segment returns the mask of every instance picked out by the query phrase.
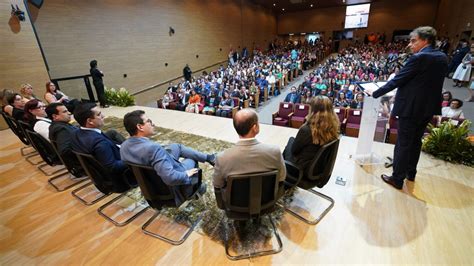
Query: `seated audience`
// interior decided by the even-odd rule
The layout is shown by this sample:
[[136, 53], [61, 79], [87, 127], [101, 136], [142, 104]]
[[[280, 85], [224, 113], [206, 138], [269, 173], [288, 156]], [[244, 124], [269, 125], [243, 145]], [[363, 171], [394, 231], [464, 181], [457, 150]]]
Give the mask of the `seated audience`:
[[90, 154], [103, 166], [109, 169], [114, 174], [118, 176], [122, 175], [130, 179], [128, 180], [134, 183], [134, 179], [132, 173], [120, 158], [120, 150], [119, 145], [126, 139], [118, 133], [107, 135], [103, 134], [100, 128], [102, 128], [104, 124], [104, 117], [99, 107], [94, 103], [84, 103], [79, 105], [78, 105], [74, 113], [74, 118], [80, 124], [80, 129], [74, 132], [71, 136], [71, 145], [73, 150], [82, 153]]
[[79, 128], [71, 124], [71, 114], [67, 108], [61, 103], [52, 103], [46, 107], [46, 113], [48, 117], [52, 122], [49, 128], [49, 139], [56, 142], [57, 148], [59, 154], [63, 160], [67, 161], [73, 166], [75, 170], [72, 174], [77, 177], [85, 176], [85, 172], [82, 167], [77, 157], [72, 151], [72, 137]]
[[51, 120], [47, 118], [47, 115], [45, 111], [46, 105], [45, 107], [44, 103], [36, 99], [34, 99], [29, 101], [25, 104], [24, 109], [25, 114], [24, 117], [24, 121], [29, 123], [31, 127], [34, 131], [38, 133], [44, 138], [49, 141], [49, 128], [51, 124]]
[[363, 108], [364, 98], [364, 94], [362, 93], [357, 93], [354, 101], [351, 102], [350, 107], [350, 108], [357, 109], [361, 109]]
[[345, 108], [350, 106], [350, 101], [346, 99], [346, 94], [343, 92], [339, 92], [338, 94], [338, 98], [334, 99], [334, 106], [337, 107], [343, 107]]
[[12, 116], [13, 106], [8, 103], [8, 100], [9, 96], [13, 94], [13, 91], [7, 89], [3, 89], [0, 95], [0, 102], [2, 106], [2, 111], [6, 113], [11, 116]]
[[197, 113], [199, 113], [199, 105], [201, 102], [201, 96], [198, 94], [197, 94], [195, 90], [191, 90], [191, 94], [189, 98], [188, 104], [186, 107], [186, 112]]
[[231, 111], [232, 113], [232, 109], [234, 106], [234, 102], [227, 91], [224, 91], [222, 99], [219, 104], [218, 109], [216, 112], [216, 115], [222, 117], [228, 117], [228, 115]]
[[20, 93], [23, 98], [27, 101], [34, 99], [38, 99], [37, 98], [33, 93], [33, 87], [29, 84], [22, 84], [20, 88]]
[[221, 188], [226, 186], [226, 177], [230, 175], [249, 173], [255, 173], [275, 170], [279, 170], [278, 179], [280, 182], [284, 181], [286, 174], [286, 168], [279, 147], [261, 143], [255, 138], [259, 132], [259, 128], [258, 117], [255, 111], [248, 109], [243, 109], [238, 111], [233, 119], [233, 124], [236, 131], [239, 136], [239, 140], [233, 147], [218, 154], [216, 158], [216, 163], [214, 167], [213, 182], [214, 187]]
[[284, 102], [299, 103], [300, 103], [301, 99], [300, 100], [300, 95], [297, 91], [295, 86], [293, 86], [292, 88], [291, 86], [291, 91], [285, 98]]
[[446, 91], [442, 93], [442, 97], [443, 99], [442, 103], [442, 107], [446, 107], [449, 106], [449, 103], [452, 98], [452, 96], [451, 92], [447, 91]]
[[315, 96], [310, 105], [310, 112], [307, 118], [307, 122], [300, 128], [295, 138], [291, 137], [288, 142], [283, 153], [284, 159], [296, 164], [300, 168], [306, 172], [317, 151], [324, 145], [338, 138], [339, 132], [339, 119], [335, 113], [330, 98], [323, 96]]
[[442, 108], [442, 117], [446, 117], [456, 119], [464, 119], [464, 115], [462, 110], [461, 108], [464, 102], [458, 99], [451, 99], [449, 102], [449, 106], [445, 107]]
[[[9, 113], [12, 117], [18, 121], [20, 121], [24, 119], [24, 107], [25, 103], [22, 100], [22, 96], [17, 93], [13, 93], [8, 96], [7, 101], [8, 105], [12, 106], [11, 113]], [[7, 112], [10, 108], [6, 108]]]
[[206, 102], [206, 104], [202, 112], [203, 114], [210, 115], [214, 115], [215, 111], [216, 113], [216, 108], [218, 105], [220, 101], [220, 98], [217, 96], [215, 91], [212, 91], [209, 97], [207, 97]]
[[78, 100], [74, 99], [69, 99], [67, 95], [66, 95], [61, 91], [57, 89], [55, 85], [52, 81], [48, 81], [46, 84], [46, 91], [44, 97], [48, 104], [59, 102], [63, 103], [71, 112], [74, 112], [74, 107], [78, 104]]
[[[152, 166], [166, 185], [174, 187], [172, 191], [174, 192], [177, 205], [183, 202], [198, 189], [200, 194], [204, 194], [207, 188], [203, 183], [199, 189], [196, 185], [198, 180], [195, 176], [198, 172], [198, 162], [207, 162], [213, 166], [215, 162], [215, 155], [201, 153], [185, 146], [180, 144], [171, 144], [164, 147], [148, 138], [155, 134], [154, 130], [154, 126], [151, 120], [147, 118], [144, 111], [140, 110], [136, 110], [126, 114], [123, 121], [125, 128], [131, 137], [122, 143], [120, 152], [122, 160], [141, 165]], [[185, 158], [181, 162], [179, 158]]]

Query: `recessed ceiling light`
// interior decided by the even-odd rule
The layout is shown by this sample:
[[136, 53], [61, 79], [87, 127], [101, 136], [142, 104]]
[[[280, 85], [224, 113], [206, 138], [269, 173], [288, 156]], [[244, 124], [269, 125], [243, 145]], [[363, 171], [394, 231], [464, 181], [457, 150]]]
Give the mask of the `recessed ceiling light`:
[[282, 7], [282, 11], [285, 11], [284, 7], [283, 9]]
[[313, 4], [311, 4], [310, 7], [313, 7]]
[[273, 6], [276, 6], [275, 2], [274, 4], [273, 2]]

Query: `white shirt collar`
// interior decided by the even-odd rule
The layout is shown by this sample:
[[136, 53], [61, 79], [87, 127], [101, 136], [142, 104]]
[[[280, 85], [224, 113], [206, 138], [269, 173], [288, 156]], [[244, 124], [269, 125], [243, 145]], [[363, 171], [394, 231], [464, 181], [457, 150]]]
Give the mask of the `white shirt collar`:
[[44, 117], [40, 117], [36, 116], [36, 119], [39, 120], [41, 120], [49, 123], [53, 122], [49, 119]]
[[81, 127], [83, 126], [79, 127], [84, 130], [88, 130], [97, 132], [97, 133], [101, 134], [102, 132], [100, 129], [96, 128], [91, 128]]

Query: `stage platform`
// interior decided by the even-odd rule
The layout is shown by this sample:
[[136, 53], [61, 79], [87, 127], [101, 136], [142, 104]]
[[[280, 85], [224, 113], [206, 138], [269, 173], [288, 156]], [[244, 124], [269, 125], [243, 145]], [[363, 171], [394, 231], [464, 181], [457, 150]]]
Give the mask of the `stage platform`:
[[[466, 166], [449, 164], [423, 153], [420, 160], [416, 182], [407, 182], [401, 192], [382, 182], [379, 175], [391, 172], [382, 165], [360, 167], [350, 157], [356, 150], [357, 138], [342, 137], [336, 163], [331, 180], [321, 191], [335, 199], [335, 206], [319, 224], [311, 227], [286, 212], [278, 229], [283, 243], [283, 251], [276, 255], [235, 262], [227, 259], [223, 246], [204, 235], [193, 232], [186, 242], [179, 246], [174, 246], [141, 233], [141, 227], [154, 212], [149, 211], [125, 227], [116, 227], [97, 214], [97, 208], [106, 201], [90, 206], [84, 206], [71, 196], [70, 191], [56, 192], [47, 182], [48, 178], [22, 157], [19, 150], [23, 146], [10, 130], [2, 130], [0, 134], [0, 210], [0, 265], [36, 264], [60, 265], [81, 264], [138, 265], [184, 265], [235, 264], [347, 264], [473, 264], [474, 236], [473, 220], [474, 216], [474, 169]], [[122, 118], [125, 113], [137, 109], [143, 109], [154, 122], [158, 126], [236, 143], [238, 138], [230, 119], [145, 107], [134, 107], [122, 108], [112, 107], [103, 110], [105, 115]], [[256, 138], [265, 143], [276, 144], [283, 150], [289, 137], [296, 135], [296, 129], [261, 124], [261, 134]], [[375, 143], [373, 151], [382, 156], [392, 156], [393, 144]], [[348, 180], [344, 186], [335, 183], [337, 176]]]

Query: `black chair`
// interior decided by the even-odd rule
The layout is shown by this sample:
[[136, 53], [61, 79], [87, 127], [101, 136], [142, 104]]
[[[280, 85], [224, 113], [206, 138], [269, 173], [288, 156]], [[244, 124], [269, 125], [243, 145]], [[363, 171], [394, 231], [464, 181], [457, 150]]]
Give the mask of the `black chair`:
[[[243, 221], [253, 219], [260, 221], [260, 217], [265, 214], [270, 214], [274, 211], [276, 202], [282, 194], [284, 185], [278, 182], [278, 170], [261, 173], [253, 173], [227, 176], [225, 188], [214, 188], [217, 205], [220, 209], [224, 210], [229, 219]], [[229, 259], [236, 260], [244, 259], [274, 254], [281, 252], [283, 247], [279, 234], [278, 234], [273, 221], [271, 215], [268, 215], [275, 236], [279, 247], [268, 250], [257, 251], [240, 255], [231, 255], [229, 239], [225, 243], [226, 254]]]
[[[132, 201], [135, 207], [131, 209], [133, 213], [119, 222], [105, 213], [106, 208], [127, 196], [129, 196], [127, 192], [136, 187], [135, 183], [131, 185], [124, 174], [116, 176], [108, 169], [100, 164], [92, 155], [72, 151], [78, 158], [82, 166], [86, 173], [90, 178], [92, 182], [89, 183], [73, 191], [72, 195], [87, 205], [91, 205], [99, 201], [112, 193], [122, 193], [102, 206], [97, 210], [100, 215], [117, 226], [122, 226], [126, 225], [132, 221], [145, 211], [149, 207], [141, 204], [136, 200]], [[83, 199], [77, 195], [80, 191], [92, 185], [92, 184], [103, 194], [95, 199], [89, 204]], [[117, 208], [111, 207], [111, 209], [118, 209], [118, 216], [130, 212], [129, 206], [127, 207], [120, 206]]]
[[[326, 144], [319, 149], [311, 163], [309, 169], [301, 169], [297, 166], [289, 161], [285, 161], [287, 171], [287, 175], [285, 181], [285, 187], [290, 188], [296, 186], [301, 189], [306, 190], [330, 202], [330, 204], [316, 219], [312, 220], [306, 218], [301, 214], [297, 212], [301, 210], [301, 207], [292, 208], [287, 206], [286, 210], [305, 222], [312, 225], [316, 224], [331, 210], [334, 205], [334, 201], [332, 198], [313, 189], [315, 187], [321, 188], [327, 184], [332, 174], [337, 155], [339, 143], [339, 139], [338, 139]], [[309, 212], [311, 211], [304, 210], [304, 212]]]
[[[32, 145], [37, 151], [45, 163], [40, 165], [39, 164], [38, 169], [46, 175], [50, 176], [61, 172], [63, 172], [53, 177], [55, 179], [69, 173], [63, 171], [68, 170], [64, 166], [57, 168], [55, 166], [61, 166], [62, 164], [57, 154], [49, 142], [45, 139], [38, 133], [28, 129], [25, 130], [25, 131]], [[53, 171], [49, 172], [44, 169], [50, 166]]]
[[[2, 111], [1, 112], [2, 116], [11, 130], [19, 139], [22, 143], [26, 145], [26, 146], [21, 148], [21, 154], [26, 157], [27, 161], [35, 165], [39, 163], [40, 162], [34, 162], [30, 161], [30, 158], [33, 157], [38, 156], [38, 154], [30, 144], [28, 138], [27, 140], [26, 134], [20, 127], [17, 121], [12, 117], [6, 113]], [[30, 152], [26, 152], [24, 151], [30, 148]]]
[[[80, 164], [76, 156], [73, 158], [63, 158], [60, 154], [57, 148], [57, 144], [54, 140], [50, 140], [51, 149], [52, 148], [63, 165], [65, 166], [69, 173], [69, 175], [64, 175], [51, 178], [47, 182], [52, 186], [59, 192], [66, 190], [89, 179], [82, 167], [80, 169], [75, 165]], [[62, 177], [68, 177], [64, 180], [66, 181], [65, 185], [60, 186], [54, 181], [58, 181]], [[77, 164], [73, 164], [72, 160], [76, 160]], [[65, 181], [61, 180], [61, 183]]]
[[200, 168], [197, 177], [197, 184], [194, 185], [196, 189], [192, 196], [186, 197], [186, 201], [178, 205], [175, 200], [175, 197], [170, 187], [163, 182], [162, 178], [158, 175], [153, 167], [126, 162], [126, 164], [130, 166], [136, 178], [144, 197], [147, 201], [150, 207], [151, 207], [155, 210], [155, 214], [142, 226], [142, 231], [146, 234], [160, 239], [168, 243], [175, 245], [181, 245], [189, 236], [198, 222], [200, 221], [201, 217], [200, 217], [189, 227], [184, 231], [179, 239], [175, 240], [165, 236], [163, 233], [155, 232], [147, 229], [151, 224], [160, 214], [160, 210], [164, 207], [173, 207], [177, 208], [186, 206], [191, 198], [192, 199], [202, 196], [198, 193], [198, 188], [200, 187], [202, 180], [202, 171]]

